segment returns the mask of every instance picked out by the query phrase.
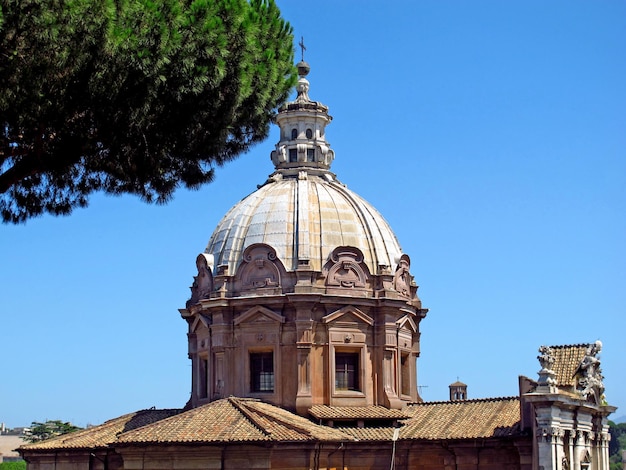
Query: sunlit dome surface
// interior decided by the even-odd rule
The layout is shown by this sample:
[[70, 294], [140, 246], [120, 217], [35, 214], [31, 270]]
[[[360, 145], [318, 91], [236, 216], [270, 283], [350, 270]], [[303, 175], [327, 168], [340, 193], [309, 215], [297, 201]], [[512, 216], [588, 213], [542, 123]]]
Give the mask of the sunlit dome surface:
[[340, 246], [355, 246], [363, 252], [365, 262], [372, 273], [376, 273], [380, 264], [395, 269], [401, 250], [396, 238], [388, 224], [374, 207], [337, 181], [330, 182], [319, 176], [311, 176], [305, 180], [289, 177], [265, 185], [235, 205], [221, 220], [210, 239], [206, 252], [214, 255], [215, 267], [228, 264], [229, 272], [233, 273], [240, 262], [244, 249], [254, 243], [264, 243], [273, 247], [288, 271], [297, 268], [298, 259], [308, 259], [312, 269], [321, 271], [332, 250]]

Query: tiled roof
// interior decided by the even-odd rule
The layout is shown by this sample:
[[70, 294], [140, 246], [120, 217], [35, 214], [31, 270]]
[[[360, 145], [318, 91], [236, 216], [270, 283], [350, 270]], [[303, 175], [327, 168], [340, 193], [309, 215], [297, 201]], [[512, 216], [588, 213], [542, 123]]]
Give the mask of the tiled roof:
[[101, 425], [92, 427], [39, 442], [35, 443], [22, 445], [20, 449], [31, 451], [58, 449], [89, 449], [105, 447], [114, 442], [119, 434], [153, 423], [180, 413], [180, 409], [168, 409], [162, 410], [150, 409], [132, 413], [107, 421]]
[[589, 344], [577, 344], [575, 345], [555, 346], [551, 346], [554, 352], [555, 361], [551, 368], [556, 373], [557, 386], [576, 386], [576, 382], [574, 376], [584, 357]]
[[392, 441], [394, 429], [392, 426], [386, 426], [384, 427], [366, 427], [362, 428], [354, 427], [338, 427], [337, 429], [346, 434], [360, 441]]
[[350, 439], [350, 437], [334, 429], [317, 425], [306, 419], [275, 406], [264, 403], [254, 399], [238, 398], [231, 397], [213, 402], [150, 425], [129, 432], [119, 437], [117, 443], [122, 444], [145, 443], [206, 443], [229, 442], [278, 441], [307, 441], [312, 440], [335, 441]]
[[[57, 449], [91, 449], [109, 446], [143, 444], [231, 443], [240, 442], [302, 442], [307, 441], [326, 442], [349, 441], [387, 441], [392, 439], [394, 430], [392, 426], [355, 428], [345, 427], [332, 428], [318, 424], [281, 408], [255, 399], [230, 397], [189, 410], [145, 410], [130, 414], [108, 421], [101, 425], [37, 443], [24, 445], [20, 449], [24, 451], [47, 451]], [[360, 407], [344, 407], [314, 406], [311, 410], [311, 415], [318, 419], [398, 419], [401, 424], [399, 439], [463, 439], [512, 436], [519, 433], [519, 398], [498, 398], [493, 399], [422, 403], [410, 405], [404, 410], [389, 410], [380, 406]]]
[[448, 402], [431, 402], [414, 404], [407, 407], [406, 411], [411, 417], [400, 430], [400, 439], [463, 439], [497, 437], [504, 437], [520, 434], [520, 403], [518, 397], [510, 397]]
[[282, 427], [286, 429], [290, 428], [302, 434], [306, 434], [312, 439], [327, 441], [333, 441], [346, 440], [347, 436], [332, 428], [318, 425], [305, 418], [278, 407], [262, 402], [254, 400], [246, 400], [246, 407], [250, 414], [251, 418], [255, 420], [259, 425], [266, 423], [274, 427], [273, 428], [265, 427], [272, 433], [274, 438], [280, 438], [278, 433], [273, 432], [273, 429]]
[[404, 411], [398, 410], [388, 409], [382, 406], [340, 406], [314, 405], [309, 410], [310, 415], [317, 419], [340, 420], [367, 419], [398, 419], [407, 418], [408, 416]]

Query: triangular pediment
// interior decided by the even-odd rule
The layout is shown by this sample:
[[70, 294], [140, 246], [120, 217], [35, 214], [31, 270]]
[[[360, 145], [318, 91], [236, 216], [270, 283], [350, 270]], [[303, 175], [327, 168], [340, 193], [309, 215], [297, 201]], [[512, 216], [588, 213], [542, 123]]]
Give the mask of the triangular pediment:
[[351, 306], [346, 306], [341, 309], [334, 312], [322, 318], [322, 323], [329, 323], [337, 321], [347, 321], [354, 322], [365, 323], [371, 326], [375, 325], [374, 324], [374, 320], [369, 316], [355, 307]]
[[267, 308], [260, 306], [255, 306], [238, 316], [234, 321], [235, 326], [244, 323], [266, 323], [270, 322], [275, 323], [284, 323], [285, 319], [282, 315], [278, 314]]
[[191, 330], [192, 332], [196, 332], [199, 329], [205, 327], [203, 328], [208, 328], [211, 322], [209, 317], [207, 317], [201, 314], [197, 315], [192, 325]]
[[417, 325], [413, 319], [409, 315], [405, 315], [405, 316], [396, 321], [396, 324], [399, 329], [405, 328], [413, 332], [413, 333], [417, 333], [418, 329]]

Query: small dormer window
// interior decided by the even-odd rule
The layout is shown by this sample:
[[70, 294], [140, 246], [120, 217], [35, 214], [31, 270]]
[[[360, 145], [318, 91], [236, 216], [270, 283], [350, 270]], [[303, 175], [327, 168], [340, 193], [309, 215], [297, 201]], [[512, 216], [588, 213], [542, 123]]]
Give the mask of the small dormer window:
[[293, 140], [297, 139], [298, 134], [298, 130], [294, 128], [291, 132], [291, 140]]
[[313, 135], [313, 133], [311, 129], [306, 129], [306, 138], [308, 139], [312, 139]]

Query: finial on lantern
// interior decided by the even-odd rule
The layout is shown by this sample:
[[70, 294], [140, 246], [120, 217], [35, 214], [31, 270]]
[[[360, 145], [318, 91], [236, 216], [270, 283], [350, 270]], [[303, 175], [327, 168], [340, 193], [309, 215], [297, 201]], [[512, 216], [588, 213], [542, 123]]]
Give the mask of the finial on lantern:
[[306, 49], [306, 48], [304, 44], [303, 36], [301, 36], [301, 41], [297, 44], [300, 46], [301, 50], [301, 61], [304, 62], [304, 52]]

